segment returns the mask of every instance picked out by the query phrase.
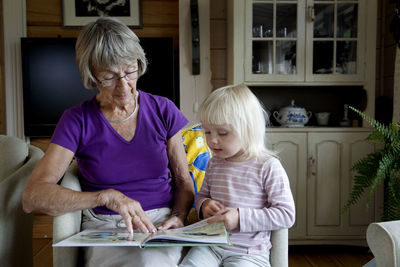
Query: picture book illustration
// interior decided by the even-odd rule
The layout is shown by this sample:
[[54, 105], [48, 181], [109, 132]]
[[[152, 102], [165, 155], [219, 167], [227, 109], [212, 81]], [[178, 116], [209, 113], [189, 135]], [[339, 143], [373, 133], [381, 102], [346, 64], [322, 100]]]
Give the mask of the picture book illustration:
[[125, 228], [103, 229], [87, 229], [53, 245], [54, 247], [105, 246], [132, 246], [147, 247], [170, 246], [227, 246], [231, 245], [228, 232], [227, 232], [223, 222], [207, 223], [210, 218], [187, 226], [185, 227], [152, 233], [142, 233], [136, 232], [132, 234], [128, 233]]

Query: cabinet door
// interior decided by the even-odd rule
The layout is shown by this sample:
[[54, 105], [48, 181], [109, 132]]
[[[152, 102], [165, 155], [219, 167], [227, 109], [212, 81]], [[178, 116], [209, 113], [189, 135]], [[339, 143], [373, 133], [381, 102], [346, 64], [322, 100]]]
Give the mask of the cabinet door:
[[363, 140], [368, 136], [369, 132], [351, 133], [338, 132], [336, 133], [309, 133], [308, 140], [308, 149], [310, 164], [310, 169], [308, 183], [308, 235], [313, 236], [324, 236], [330, 238], [333, 236], [339, 240], [341, 235], [345, 239], [365, 239], [365, 230], [369, 223], [375, 220], [375, 215], [376, 203], [372, 201], [367, 209], [365, 202], [365, 197], [355, 206], [350, 209], [350, 212], [342, 213], [342, 209], [349, 197], [353, 183], [353, 174], [351, 168], [355, 162], [374, 150], [374, 146]]
[[365, 22], [366, 18], [365, 11], [365, 0], [307, 0], [307, 14], [306, 18], [307, 32], [306, 46], [307, 50], [306, 73], [306, 81], [335, 81], [362, 82], [364, 78], [364, 68]]
[[306, 157], [307, 153], [306, 138], [306, 133], [275, 133], [267, 133], [267, 143], [269, 148], [277, 152], [282, 164], [288, 175], [296, 207], [296, 221], [294, 226], [289, 231], [289, 237], [291, 240], [298, 239], [304, 239], [306, 235], [306, 177], [307, 169], [306, 171], [307, 162]]
[[245, 11], [245, 56], [244, 60], [246, 81], [304, 81], [304, 47], [305, 33], [304, 16], [305, 4], [304, 0], [272, 0], [260, 1], [246, 0]]

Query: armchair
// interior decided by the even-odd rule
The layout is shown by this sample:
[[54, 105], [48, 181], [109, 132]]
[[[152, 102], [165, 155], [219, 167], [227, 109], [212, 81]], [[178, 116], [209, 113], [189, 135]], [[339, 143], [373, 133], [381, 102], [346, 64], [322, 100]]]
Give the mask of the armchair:
[[[53, 243], [56, 243], [81, 231], [82, 211], [75, 211], [54, 217], [53, 222]], [[79, 266], [79, 248], [73, 247], [53, 247], [53, 266], [62, 267], [74, 267]], [[77, 191], [81, 191], [81, 187], [78, 178], [79, 173], [79, 169], [75, 160], [70, 166], [64, 176], [61, 182], [61, 186]]]
[[368, 226], [366, 236], [368, 245], [375, 257], [375, 259], [365, 266], [375, 266], [384, 267], [400, 267], [400, 220], [396, 221], [380, 222], [376, 223], [372, 223]]
[[[56, 243], [72, 235], [77, 233], [82, 229], [80, 224], [82, 216], [82, 211], [77, 211], [55, 217], [53, 223], [53, 243]], [[288, 229], [282, 229], [280, 230], [272, 231], [271, 238], [272, 247], [270, 256], [271, 266], [274, 267], [288, 267]], [[74, 267], [79, 266], [79, 249], [75, 247], [53, 247], [53, 266], [68, 267]], [[80, 186], [77, 173], [79, 172], [76, 162], [74, 162], [69, 168], [62, 181], [61, 185], [74, 190], [80, 191]]]
[[[189, 169], [190, 175], [194, 183], [196, 194], [200, 189], [205, 169], [211, 154], [203, 139], [200, 125], [197, 124], [187, 129], [182, 131], [183, 142], [187, 155]], [[81, 210], [72, 213], [68, 213], [54, 218], [53, 225], [53, 243], [58, 242], [80, 231], [80, 225], [82, 214]], [[271, 235], [271, 242], [273, 246], [271, 250], [270, 260], [272, 267], [288, 267], [288, 229], [281, 230], [273, 231]], [[71, 248], [57, 247], [53, 249], [53, 266], [72, 267], [79, 266], [80, 261], [78, 256], [80, 255], [78, 248]], [[78, 178], [79, 170], [75, 161], [69, 168], [62, 181], [61, 185], [77, 191], [81, 190]], [[192, 223], [197, 220], [197, 213], [193, 208], [188, 215], [188, 221]]]
[[18, 138], [10, 136], [0, 135], [0, 222], [1, 226], [0, 231], [0, 266], [33, 266], [32, 255], [32, 238], [33, 214], [25, 214], [22, 209], [21, 198], [27, 181], [34, 167], [43, 155], [43, 152], [38, 148], [28, 144], [24, 141]]

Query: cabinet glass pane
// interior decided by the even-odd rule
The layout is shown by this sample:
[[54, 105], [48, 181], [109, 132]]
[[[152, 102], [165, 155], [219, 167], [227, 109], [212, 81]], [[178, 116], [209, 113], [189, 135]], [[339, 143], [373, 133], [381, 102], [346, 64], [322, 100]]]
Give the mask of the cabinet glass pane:
[[355, 41], [337, 41], [336, 63], [336, 73], [343, 74], [355, 74], [357, 70], [356, 71], [357, 47], [357, 42]]
[[253, 53], [252, 58], [252, 73], [255, 74], [272, 74], [273, 70], [273, 42], [271, 41], [253, 41], [252, 48]]
[[314, 14], [315, 18], [314, 23], [314, 37], [316, 38], [333, 37], [334, 21], [334, 5], [332, 4], [315, 4], [314, 9]]
[[256, 3], [258, 4], [253, 4], [253, 19], [252, 36], [256, 38], [258, 37], [262, 38], [263, 37], [272, 37], [273, 31], [273, 4], [265, 3]]
[[331, 74], [333, 71], [333, 41], [314, 41], [313, 44], [313, 74]]
[[297, 18], [297, 5], [295, 4], [277, 4], [276, 11], [277, 16], [276, 17], [276, 36], [279, 37], [296, 37], [297, 35], [297, 30], [296, 26]]
[[357, 26], [358, 8], [357, 4], [338, 4], [337, 7], [337, 37], [357, 37]]
[[296, 41], [277, 41], [276, 44], [276, 73], [279, 74], [296, 74]]

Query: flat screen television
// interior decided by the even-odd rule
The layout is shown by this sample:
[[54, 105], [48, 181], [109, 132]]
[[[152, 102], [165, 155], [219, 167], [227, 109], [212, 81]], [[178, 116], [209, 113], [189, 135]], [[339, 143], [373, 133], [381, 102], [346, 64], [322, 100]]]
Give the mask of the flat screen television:
[[[75, 60], [75, 46], [76, 38], [21, 38], [22, 73], [23, 85], [24, 129], [25, 136], [32, 137], [51, 137], [59, 119], [65, 110], [94, 96], [97, 92], [84, 88]], [[148, 61], [148, 68], [146, 72], [138, 81], [137, 88], [144, 91], [169, 98], [179, 107], [179, 93], [176, 61], [174, 53], [173, 38], [163, 37], [149, 37], [147, 38], [140, 38], [140, 42], [146, 54]]]

